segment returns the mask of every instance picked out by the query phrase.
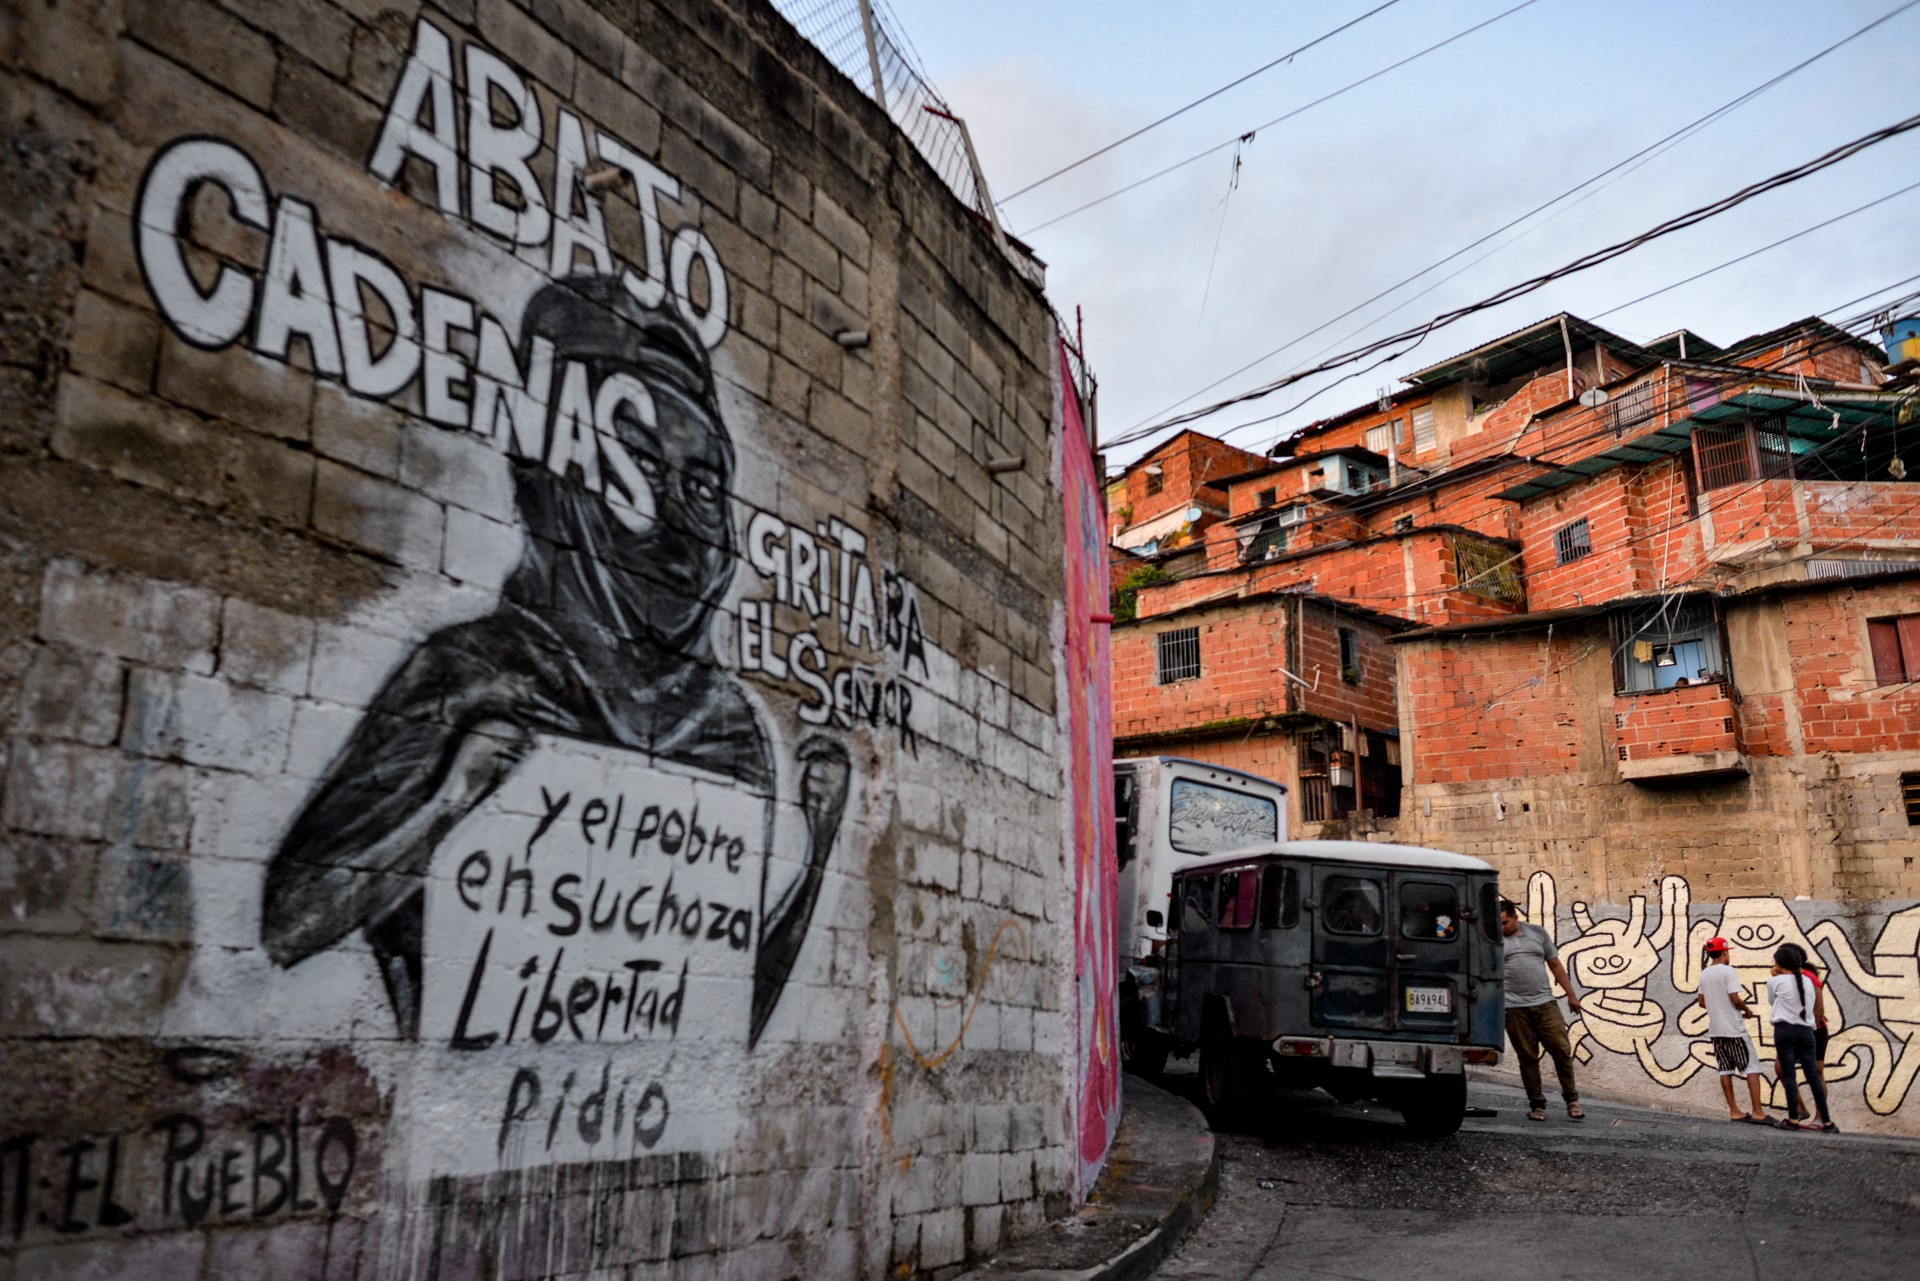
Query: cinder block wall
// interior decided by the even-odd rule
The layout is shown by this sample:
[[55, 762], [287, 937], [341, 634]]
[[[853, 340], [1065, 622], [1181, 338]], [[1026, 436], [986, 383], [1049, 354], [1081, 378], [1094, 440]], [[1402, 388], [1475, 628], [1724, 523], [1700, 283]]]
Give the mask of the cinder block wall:
[[11, 1278], [842, 1276], [948, 1271], [1062, 1208], [1070, 1196], [1066, 923], [1055, 675], [1062, 560], [1055, 339], [1048, 311], [881, 112], [762, 2], [103, 0], [12, 6], [2, 69], [8, 142], [0, 217], [0, 779], [0, 1272]]

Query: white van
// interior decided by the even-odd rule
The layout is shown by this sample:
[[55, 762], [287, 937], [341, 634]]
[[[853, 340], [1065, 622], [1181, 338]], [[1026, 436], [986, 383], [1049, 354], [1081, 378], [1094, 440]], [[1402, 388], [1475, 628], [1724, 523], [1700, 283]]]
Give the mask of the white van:
[[1286, 840], [1286, 786], [1263, 777], [1187, 758], [1155, 755], [1114, 761], [1118, 868], [1117, 943], [1121, 975], [1120, 1004], [1123, 1054], [1131, 1058], [1138, 1043], [1138, 1028], [1158, 1026], [1162, 951], [1168, 938], [1169, 904], [1175, 870], [1198, 858]]

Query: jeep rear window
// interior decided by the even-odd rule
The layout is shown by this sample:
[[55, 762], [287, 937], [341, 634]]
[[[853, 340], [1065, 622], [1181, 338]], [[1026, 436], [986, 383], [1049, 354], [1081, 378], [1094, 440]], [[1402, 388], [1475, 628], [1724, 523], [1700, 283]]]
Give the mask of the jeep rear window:
[[1224, 930], [1249, 930], [1254, 925], [1258, 895], [1258, 873], [1256, 868], [1222, 873], [1219, 879], [1220, 891], [1220, 928]]
[[1336, 933], [1369, 936], [1376, 936], [1382, 932], [1384, 913], [1384, 897], [1381, 884], [1375, 880], [1342, 876], [1329, 876], [1324, 883], [1323, 921], [1328, 929]]
[[1460, 917], [1458, 895], [1452, 887], [1440, 883], [1408, 881], [1401, 883], [1399, 891], [1400, 909], [1399, 916], [1401, 937], [1434, 942], [1454, 940], [1458, 936]]

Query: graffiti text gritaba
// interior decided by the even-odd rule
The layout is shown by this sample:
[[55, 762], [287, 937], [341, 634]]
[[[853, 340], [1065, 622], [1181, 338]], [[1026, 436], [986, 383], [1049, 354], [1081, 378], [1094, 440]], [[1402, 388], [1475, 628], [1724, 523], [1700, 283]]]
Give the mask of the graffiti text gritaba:
[[[254, 354], [288, 362], [296, 339], [305, 340], [315, 372], [366, 398], [388, 400], [418, 383], [423, 417], [439, 426], [475, 431], [511, 457], [540, 461], [564, 476], [572, 466], [629, 528], [647, 523], [649, 487], [612, 426], [622, 409], [651, 426], [655, 408], [646, 384], [630, 376], [607, 377], [594, 392], [582, 362], [557, 358], [552, 341], [536, 337], [522, 363], [504, 325], [463, 295], [429, 285], [415, 289], [392, 263], [364, 246], [324, 233], [314, 205], [289, 194], [272, 194], [255, 160], [228, 140], [197, 136], [177, 140], [155, 154], [137, 199], [136, 251], [141, 271], [163, 317], [186, 342], [215, 351], [243, 341]], [[456, 108], [452, 44], [446, 35], [422, 19], [367, 168], [383, 182], [395, 182], [409, 157], [426, 163], [439, 212], [532, 254], [556, 280], [581, 269], [614, 278], [641, 307], [673, 306], [708, 349], [719, 345], [727, 329], [727, 284], [718, 253], [697, 226], [664, 229], [658, 201], [680, 198], [679, 182], [612, 136], [562, 109], [554, 113], [555, 199], [550, 200], [528, 162], [547, 140], [544, 118], [531, 88], [507, 63], [480, 45], [466, 46], [464, 111]], [[207, 289], [198, 284], [186, 256], [192, 199], [205, 185], [221, 189], [236, 220], [269, 236], [265, 266], [258, 272], [224, 261]], [[619, 174], [640, 208], [644, 242], [630, 255], [615, 254], [598, 200], [574, 198], [588, 170]], [[500, 123], [495, 103], [509, 104], [511, 122]], [[519, 208], [501, 201], [502, 187], [516, 194]]]

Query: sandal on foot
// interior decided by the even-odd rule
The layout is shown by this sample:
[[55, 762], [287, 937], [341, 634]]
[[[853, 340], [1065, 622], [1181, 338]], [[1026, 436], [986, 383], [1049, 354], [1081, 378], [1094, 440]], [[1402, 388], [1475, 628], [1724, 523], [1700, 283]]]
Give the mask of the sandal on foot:
[[1569, 1119], [1577, 1121], [1585, 1119], [1585, 1113], [1577, 1102], [1569, 1102], [1567, 1105], [1567, 1114]]
[[1827, 1133], [1839, 1133], [1839, 1127], [1831, 1121], [1827, 1121], [1819, 1124], [1816, 1128], [1822, 1132]]
[[1546, 1118], [1545, 1108], [1533, 1108], [1527, 1114], [1527, 1119], [1531, 1121], [1540, 1122], [1544, 1122]]

